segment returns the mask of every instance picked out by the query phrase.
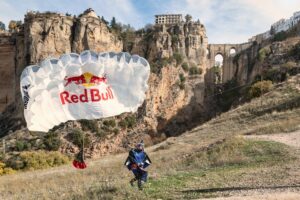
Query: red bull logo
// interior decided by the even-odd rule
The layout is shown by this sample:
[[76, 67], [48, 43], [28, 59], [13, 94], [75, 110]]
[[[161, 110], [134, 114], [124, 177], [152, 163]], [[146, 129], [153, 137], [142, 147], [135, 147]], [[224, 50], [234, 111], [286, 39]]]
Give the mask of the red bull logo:
[[68, 91], [64, 91], [60, 93], [60, 99], [62, 104], [79, 103], [95, 102], [106, 101], [114, 99], [114, 96], [111, 87], [109, 86], [102, 90], [100, 90], [97, 88], [89, 88], [89, 87], [98, 85], [102, 83], [106, 85], [107, 81], [107, 80], [106, 76], [100, 77], [94, 75], [88, 72], [85, 73], [79, 76], [67, 77], [65, 77], [65, 87], [72, 83], [86, 87], [81, 94], [73, 94]]
[[101, 77], [96, 76], [88, 72], [85, 73], [79, 76], [67, 77], [65, 77], [65, 86], [67, 86], [72, 83], [74, 83], [78, 85], [82, 85], [86, 87], [89, 87], [100, 84], [101, 82], [106, 83], [107, 81], [107, 80], [105, 76]]

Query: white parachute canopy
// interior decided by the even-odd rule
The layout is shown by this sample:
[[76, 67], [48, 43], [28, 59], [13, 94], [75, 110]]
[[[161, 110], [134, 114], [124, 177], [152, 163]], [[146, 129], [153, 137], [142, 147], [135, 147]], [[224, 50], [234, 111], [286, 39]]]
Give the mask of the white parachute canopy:
[[135, 112], [145, 99], [145, 93], [148, 87], [147, 83], [150, 72], [150, 67], [148, 63], [144, 58], [126, 53], [118, 53], [108, 52], [97, 54], [91, 51], [84, 51], [80, 55], [73, 53], [63, 55], [58, 59], [49, 59], [45, 60], [38, 65], [29, 66], [24, 69], [21, 76], [21, 91], [24, 104], [24, 113], [28, 129], [32, 131], [47, 131], [57, 125], [68, 120], [89, 119], [98, 119], [118, 115], [124, 112]]

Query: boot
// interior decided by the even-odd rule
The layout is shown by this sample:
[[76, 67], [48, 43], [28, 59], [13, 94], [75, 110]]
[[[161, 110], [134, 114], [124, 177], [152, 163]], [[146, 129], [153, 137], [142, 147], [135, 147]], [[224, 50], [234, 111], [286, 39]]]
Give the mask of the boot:
[[130, 180], [130, 184], [133, 188], [134, 185], [134, 182], [138, 179], [134, 178]]

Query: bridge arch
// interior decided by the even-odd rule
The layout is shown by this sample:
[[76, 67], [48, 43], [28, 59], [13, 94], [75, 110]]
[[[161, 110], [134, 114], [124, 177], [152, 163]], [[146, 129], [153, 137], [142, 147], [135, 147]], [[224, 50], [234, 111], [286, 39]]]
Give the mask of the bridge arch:
[[[209, 44], [208, 47], [209, 54], [208, 55], [209, 68], [213, 69], [215, 65], [215, 57], [219, 54], [223, 56], [223, 62], [221, 66], [221, 72], [222, 70], [221, 77], [221, 83], [224, 83], [233, 78], [237, 69], [237, 65], [233, 63], [234, 57], [237, 54], [251, 46], [251, 43], [245, 43], [241, 44]], [[212, 82], [214, 79], [214, 70], [210, 70], [212, 71], [211, 76]]]

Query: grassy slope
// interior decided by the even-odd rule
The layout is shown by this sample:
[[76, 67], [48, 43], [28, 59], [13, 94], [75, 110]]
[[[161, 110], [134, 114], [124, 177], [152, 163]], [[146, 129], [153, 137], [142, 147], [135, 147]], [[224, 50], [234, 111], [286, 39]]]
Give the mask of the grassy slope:
[[290, 82], [279, 87], [267, 94], [220, 116], [197, 128], [179, 137], [168, 139], [164, 142], [147, 149], [153, 162], [150, 171], [150, 179], [143, 192], [131, 187], [127, 184], [132, 175], [122, 166], [127, 154], [122, 154], [106, 157], [100, 160], [90, 161], [88, 169], [81, 171], [75, 170], [71, 165], [45, 170], [39, 170], [0, 177], [0, 199], [125, 199], [183, 199], [232, 195], [241, 190], [249, 190], [256, 188], [296, 186], [300, 184], [299, 152], [284, 144], [268, 141], [260, 141], [246, 140], [238, 136], [245, 134], [263, 134], [293, 131], [299, 129], [300, 113], [300, 92], [296, 89], [297, 83]]

